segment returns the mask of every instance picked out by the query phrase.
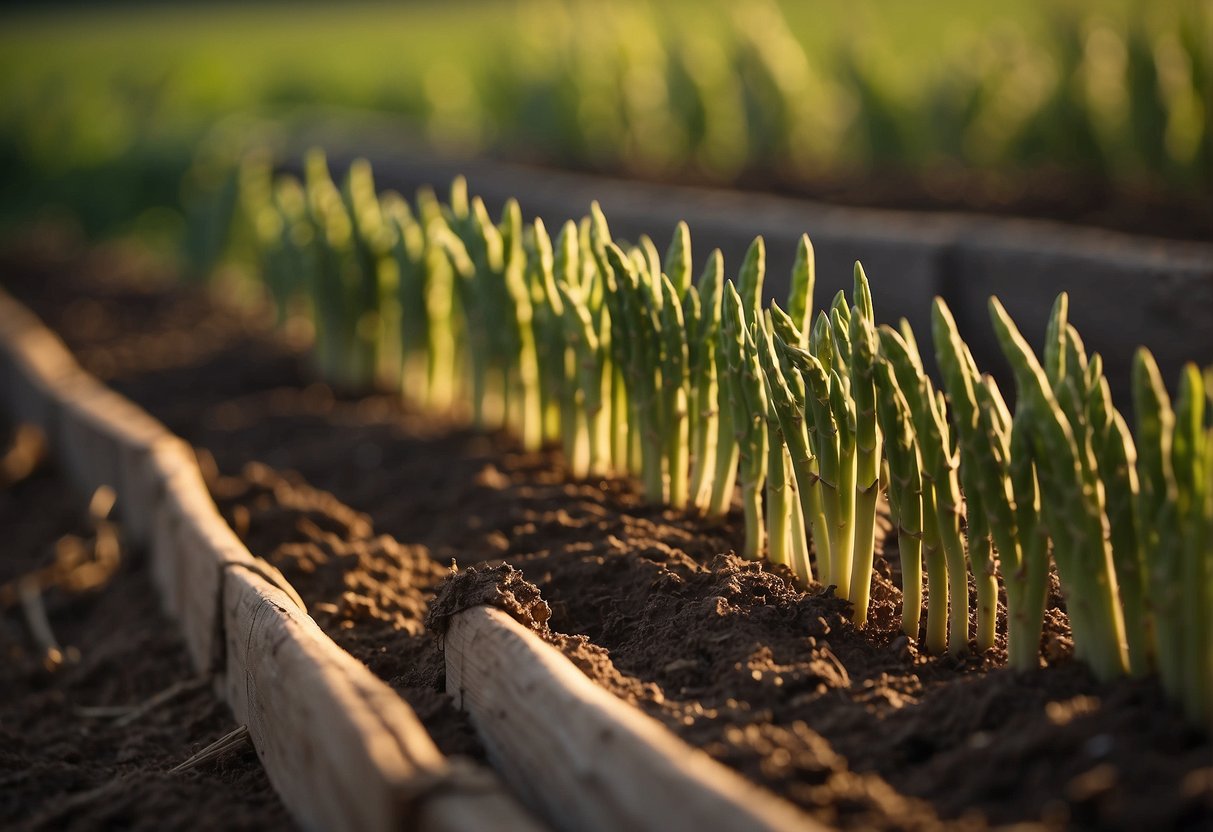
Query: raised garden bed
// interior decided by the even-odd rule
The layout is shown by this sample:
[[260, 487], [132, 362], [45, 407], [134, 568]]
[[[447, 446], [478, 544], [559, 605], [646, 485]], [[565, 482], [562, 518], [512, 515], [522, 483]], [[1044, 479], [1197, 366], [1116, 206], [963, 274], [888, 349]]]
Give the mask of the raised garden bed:
[[433, 639], [419, 623], [446, 563], [507, 560], [538, 586], [551, 609], [552, 640], [592, 678], [659, 719], [687, 740], [793, 801], [821, 820], [854, 827], [923, 828], [948, 820], [975, 825], [1029, 820], [1120, 828], [1199, 825], [1212, 814], [1208, 739], [1185, 725], [1151, 681], [1096, 682], [1068, 656], [1067, 625], [1059, 609], [1050, 613], [1044, 651], [1051, 667], [1025, 674], [989, 670], [999, 650], [969, 662], [921, 657], [899, 632], [896, 564], [879, 557], [872, 626], [862, 634], [850, 627], [843, 603], [820, 593], [803, 593], [783, 574], [728, 555], [742, 546], [737, 516], [712, 529], [678, 513], [645, 506], [626, 482], [570, 483], [555, 453], [525, 454], [506, 437], [485, 437], [401, 409], [392, 396], [336, 397], [305, 371], [300, 356], [252, 322], [186, 291], [133, 285], [129, 256], [113, 251], [68, 261], [26, 254], [6, 265], [6, 284], [63, 334], [84, 364], [216, 459], [211, 488], [233, 526], [253, 551], [282, 568], [326, 631], [409, 698], [440, 743], [453, 750], [476, 750], [466, 724], [441, 694], [446, 671]]

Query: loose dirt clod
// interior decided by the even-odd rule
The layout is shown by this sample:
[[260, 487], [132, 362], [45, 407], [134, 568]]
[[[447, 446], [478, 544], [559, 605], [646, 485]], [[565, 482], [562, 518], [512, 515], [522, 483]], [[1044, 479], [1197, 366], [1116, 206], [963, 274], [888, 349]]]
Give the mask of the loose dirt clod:
[[500, 609], [525, 626], [542, 634], [547, 634], [551, 609], [541, 596], [538, 587], [526, 580], [521, 572], [507, 564], [491, 567], [472, 567], [462, 570], [452, 569], [451, 574], [438, 589], [437, 594], [430, 604], [425, 620], [425, 627], [441, 636], [447, 632], [450, 618], [471, 607], [485, 605]]

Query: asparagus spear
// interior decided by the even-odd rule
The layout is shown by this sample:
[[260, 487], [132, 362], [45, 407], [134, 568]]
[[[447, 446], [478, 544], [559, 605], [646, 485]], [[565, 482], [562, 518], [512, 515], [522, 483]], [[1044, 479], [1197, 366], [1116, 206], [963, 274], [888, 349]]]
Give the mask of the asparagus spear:
[[619, 281], [607, 257], [606, 247], [611, 241], [609, 227], [598, 203], [593, 202], [587, 224], [588, 250], [594, 260], [600, 280], [604, 320], [609, 325], [608, 355], [610, 368], [609, 379], [611, 391], [610, 441], [612, 464], [617, 473], [639, 473], [638, 460], [631, 459], [631, 449], [640, 443], [630, 441], [631, 431], [639, 438], [639, 421], [628, 387], [627, 369], [630, 365], [631, 338], [628, 332], [628, 320], [624, 312]]
[[427, 400], [425, 364], [428, 323], [425, 307], [425, 290], [426, 278], [424, 258], [426, 245], [424, 230], [406, 201], [397, 195], [389, 193], [383, 200], [383, 214], [396, 230], [392, 252], [397, 265], [398, 277], [396, 302], [400, 310], [399, 332], [401, 357], [401, 388], [406, 397], [423, 404]]
[[752, 336], [742, 298], [732, 281], [727, 281], [724, 289], [723, 322], [718, 348], [729, 375], [729, 400], [736, 441], [740, 454], [739, 469], [746, 528], [745, 557], [756, 560], [762, 553], [765, 534], [762, 516], [762, 490], [767, 471], [766, 395], [758, 362], [756, 345]]
[[[1108, 381], [1100, 375], [1096, 383], [1090, 386], [1085, 416], [1091, 426], [1093, 447], [1106, 497], [1106, 509], [1115, 568], [1124, 617], [1130, 672], [1139, 676], [1149, 672], [1153, 663], [1153, 650], [1150, 619], [1146, 604], [1144, 559], [1134, 513], [1140, 489], [1137, 471], [1137, 452], [1133, 438], [1121, 413], [1113, 407]], [[1099, 364], [1097, 354], [1091, 366]]]
[[[977, 597], [977, 646], [984, 651], [994, 646], [997, 614], [997, 589], [991, 534], [996, 521], [989, 516], [992, 511], [1009, 514], [1009, 506], [1001, 506], [1007, 512], [987, 503], [1008, 499], [1010, 490], [998, 486], [1009, 481], [1009, 472], [992, 467], [988, 444], [991, 438], [981, 425], [977, 392], [982, 383], [972, 355], [960, 336], [953, 318], [943, 299], [936, 297], [933, 307], [932, 328], [937, 357], [952, 407], [953, 423], [956, 427], [960, 453], [960, 477], [967, 509], [969, 554]], [[1007, 539], [1008, 549], [1013, 549], [1019, 542]], [[983, 477], [996, 477], [994, 481], [983, 483]]]
[[[648, 277], [642, 278], [632, 260], [611, 242], [606, 247], [606, 257], [618, 288], [617, 314], [612, 311], [612, 321], [619, 320], [628, 341], [626, 374], [632, 414], [639, 432], [637, 438], [643, 450], [640, 461], [642, 479], [646, 496], [655, 503], [666, 500], [662, 462], [664, 458], [660, 412], [660, 388], [659, 343], [661, 328], [660, 311]], [[619, 343], [616, 336], [611, 342]], [[640, 266], [646, 262], [641, 257]]]
[[815, 285], [815, 259], [814, 250], [807, 233], [799, 239], [792, 270], [788, 303], [787, 316], [799, 335], [799, 342], [791, 345], [806, 349], [809, 344]]
[[[731, 402], [742, 401], [742, 392], [736, 389], [737, 379], [731, 375], [722, 346], [730, 341], [725, 337], [722, 324], [718, 329], [717, 349], [718, 395], [720, 407], [716, 461], [712, 490], [707, 512], [709, 516], [719, 516], [727, 512], [735, 488], [737, 473], [742, 457], [742, 449], [737, 443], [738, 434], [749, 429], [745, 424], [736, 424], [737, 411]], [[736, 288], [743, 305], [744, 320], [747, 324], [754, 320], [760, 303], [765, 273], [765, 244], [760, 236], [754, 240], [748, 250], [738, 277]]]
[[[1026, 424], [1041, 489], [1044, 514], [1054, 545], [1054, 553], [1062, 580], [1071, 590], [1068, 606], [1078, 654], [1089, 662], [1099, 678], [1111, 678], [1127, 668], [1127, 651], [1110, 544], [1103, 535], [1106, 521], [1103, 503], [1103, 490], [1093, 463], [1080, 461], [1080, 449], [1073, 430], [1050, 386], [1050, 377], [996, 298], [991, 299], [990, 308], [999, 342], [1014, 371], [1018, 393], [1030, 415]], [[1055, 354], [1062, 351], [1050, 346], [1045, 355], [1051, 373], [1059, 377], [1065, 372]], [[1064, 330], [1054, 326], [1049, 332]]]
[[[799, 333], [795, 332], [789, 318], [781, 326], [780, 317], [784, 313], [773, 305], [769, 327], [764, 328], [763, 341], [759, 345], [759, 356], [769, 400], [779, 423], [781, 436], [795, 479], [802, 523], [806, 521], [813, 525], [813, 539], [818, 548], [818, 565], [824, 581], [829, 569], [828, 552], [821, 547], [821, 542], [827, 539], [827, 523], [821, 509], [816, 460], [811, 449], [806, 424], [806, 398], [805, 385], [799, 369], [778, 354], [783, 350], [800, 348], [787, 346], [787, 338], [799, 341]], [[802, 561], [798, 561], [797, 571], [806, 582], [813, 581], [813, 570], [806, 554]], [[804, 354], [806, 363], [814, 359]]]
[[358, 315], [355, 329], [358, 379], [364, 384], [397, 374], [400, 369], [391, 361], [394, 350], [385, 356], [383, 352], [388, 343], [387, 332], [395, 300], [397, 278], [394, 261], [388, 258], [392, 243], [391, 227], [383, 220], [369, 162], [361, 158], [350, 165], [342, 193], [343, 204], [349, 218], [352, 247], [359, 275], [353, 299]]
[[[929, 587], [927, 646], [933, 652], [940, 652], [945, 645], [954, 654], [961, 654], [968, 649], [968, 590], [964, 548], [960, 530], [960, 492], [956, 460], [941, 400], [923, 371], [916, 351], [894, 330], [882, 326], [880, 333], [882, 353], [892, 362], [894, 373], [910, 408], [920, 455], [923, 484], [924, 528], [923, 551], [927, 566]], [[948, 623], [946, 639], [941, 624], [946, 613]]]
[[457, 323], [454, 312], [455, 271], [447, 255], [442, 240], [451, 233], [435, 195], [429, 189], [421, 189], [417, 195], [418, 215], [423, 226], [425, 251], [423, 263], [425, 272], [424, 301], [427, 323], [427, 397], [430, 405], [441, 410], [451, 409], [455, 399], [455, 378], [458, 359]]
[[523, 246], [523, 226], [521, 210], [516, 200], [507, 201], [503, 214], [502, 233], [504, 256], [502, 279], [513, 313], [507, 324], [514, 351], [508, 378], [509, 401], [513, 403], [511, 421], [526, 450], [534, 451], [539, 449], [543, 440], [543, 420], [539, 362], [534, 329], [534, 312], [526, 276], [525, 252]]
[[[718, 248], [712, 252], [694, 291], [698, 310], [694, 332], [688, 331], [688, 359], [690, 364], [691, 416], [698, 427], [693, 431], [694, 447], [690, 492], [692, 503], [700, 511], [706, 513], [710, 508], [719, 447], [720, 413], [716, 346], [720, 324], [723, 289], [723, 257]], [[732, 482], [736, 475], [734, 470], [726, 473]]]
[[690, 234], [688, 226], [684, 221], [680, 221], [677, 225], [666, 254], [664, 265], [664, 271], [672, 283], [676, 297], [680, 299], [684, 297], [691, 286], [692, 274], [692, 254]]
[[772, 396], [770, 371], [763, 363], [763, 357], [774, 351], [769, 345], [771, 328], [768, 312], [764, 318], [759, 318], [756, 348], [765, 392], [766, 410], [764, 417], [767, 433], [767, 501], [768, 559], [774, 563], [784, 563], [795, 569], [792, 549], [793, 539], [793, 511], [800, 509], [792, 502], [795, 492], [793, 471], [777, 405]]
[[1133, 371], [1134, 396], [1137, 425], [1138, 471], [1140, 486], [1136, 507], [1136, 522], [1145, 561], [1148, 566], [1148, 590], [1154, 614], [1156, 652], [1160, 676], [1167, 690], [1181, 690], [1183, 676], [1183, 632], [1179, 590], [1182, 573], [1181, 564], [1182, 538], [1179, 532], [1178, 501], [1178, 486], [1175, 478], [1173, 450], [1175, 420], [1168, 395], [1153, 357], [1143, 348], [1136, 354]]
[[885, 450], [889, 468], [888, 493], [892, 519], [897, 529], [903, 594], [902, 629], [909, 638], [918, 639], [922, 601], [923, 493], [919, 454], [909, 407], [888, 361], [880, 360], [874, 366], [876, 381], [878, 420], [885, 442]]
[[[828, 353], [828, 328], [824, 316], [820, 316], [814, 331], [817, 351], [806, 351], [790, 345], [781, 338], [779, 345], [782, 356], [795, 371], [788, 380], [790, 385], [802, 385], [806, 429], [811, 457], [802, 452], [794, 453], [793, 462], [806, 495], [802, 508], [814, 524], [814, 538], [818, 548], [818, 569], [823, 584], [835, 586], [841, 598], [849, 592], [849, 560], [853, 542], [846, 520], [841, 494], [839, 426], [835, 409], [831, 407], [832, 387], [841, 383], [837, 374], [832, 375], [816, 356]], [[815, 478], [815, 488], [804, 489], [804, 482]], [[814, 460], [816, 471], [810, 466]]]
[[662, 300], [661, 315], [661, 338], [659, 352], [664, 423], [663, 432], [668, 478], [668, 500], [671, 506], [681, 509], [686, 507], [688, 502], [689, 431], [688, 392], [689, 380], [687, 334], [678, 290], [668, 276], [660, 275]]
[[1183, 652], [1183, 685], [1174, 693], [1193, 719], [1207, 726], [1213, 714], [1213, 689], [1210, 685], [1210, 651], [1213, 647], [1209, 631], [1213, 623], [1207, 601], [1208, 587], [1213, 578], [1213, 536], [1207, 512], [1209, 483], [1207, 438], [1205, 426], [1205, 394], [1201, 374], [1196, 365], [1189, 363], [1183, 368], [1176, 403], [1176, 422], [1173, 446], [1173, 463], [1178, 495], [1177, 510], [1182, 541], [1181, 590], [1180, 610], [1184, 637]]
[[[768, 378], [781, 380], [788, 389], [787, 394], [795, 407], [795, 418], [800, 428], [796, 430], [781, 422], [795, 479], [801, 516], [793, 519], [795, 534], [798, 525], [812, 528], [812, 541], [823, 583], [829, 584], [831, 556], [829, 545], [830, 537], [822, 503], [819, 464], [812, 450], [808, 418], [813, 413], [807, 402], [806, 387], [802, 373], [792, 365], [795, 359], [789, 353], [798, 349], [797, 344], [807, 345], [809, 338], [778, 305], [773, 303], [770, 309], [770, 324], [776, 343], [776, 374], [767, 371]], [[806, 551], [801, 556], [805, 563], [804, 574], [812, 576], [805, 540]], [[791, 301], [795, 302], [797, 282], [794, 277]], [[800, 446], [801, 435], [805, 446]]]
[[875, 547], [875, 522], [880, 491], [880, 473], [883, 456], [881, 432], [877, 422], [874, 366], [877, 360], [878, 347], [871, 296], [867, 279], [860, 264], [856, 262], [854, 274], [854, 306], [850, 314], [848, 341], [850, 345], [850, 391], [855, 417], [855, 491], [854, 550], [850, 589], [855, 625], [861, 627], [866, 623], [871, 591], [871, 579]]
[[565, 349], [563, 315], [563, 306], [555, 280], [555, 259], [552, 241], [542, 220], [536, 217], [529, 240], [528, 276], [533, 312], [532, 322], [539, 371], [541, 407], [543, 412], [543, 432], [545, 441], [554, 443], [562, 440], [562, 405], [565, 383]]

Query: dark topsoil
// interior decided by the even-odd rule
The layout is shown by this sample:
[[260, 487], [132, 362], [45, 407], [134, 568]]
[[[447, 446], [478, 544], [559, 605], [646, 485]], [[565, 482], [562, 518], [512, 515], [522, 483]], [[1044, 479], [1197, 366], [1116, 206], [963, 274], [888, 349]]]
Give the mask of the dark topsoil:
[[965, 661], [925, 657], [899, 633], [896, 556], [878, 558], [871, 625], [860, 633], [849, 624], [846, 605], [818, 587], [802, 593], [780, 569], [738, 559], [741, 528], [736, 515], [718, 526], [646, 504], [625, 481], [569, 482], [557, 453], [525, 454], [505, 436], [484, 436], [402, 408], [391, 395], [344, 397], [315, 382], [298, 353], [255, 320], [208, 302], [201, 294], [148, 281], [155, 269], [128, 249], [75, 252], [61, 242], [33, 241], [0, 259], [3, 284], [64, 335], [86, 367], [141, 404], [200, 449], [218, 503], [252, 551], [282, 567], [324, 629], [409, 699], [447, 753], [480, 754], [473, 732], [443, 693], [442, 658], [422, 619], [450, 563], [509, 562], [539, 587], [551, 610], [552, 639], [591, 676], [715, 756], [801, 805], [821, 820], [853, 828], [911, 829], [1032, 822], [1054, 827], [1127, 829], [1206, 828], [1213, 820], [1213, 744], [1185, 724], [1152, 681], [1097, 682], [1071, 656], [1065, 612], [1051, 608], [1042, 649], [1049, 666], [1023, 675], [995, 669], [1004, 659], [1000, 648]]
[[[0, 526], [5, 536], [0, 576], [0, 828], [36, 830], [287, 829], [294, 826], [266, 778], [255, 752], [247, 745], [216, 760], [173, 775], [169, 770], [236, 727], [230, 713], [195, 676], [176, 628], [162, 617], [142, 554], [122, 545], [119, 528], [90, 520], [85, 508], [88, 497], [74, 493], [61, 475], [48, 464], [27, 465], [34, 447], [0, 424]], [[43, 599], [49, 623], [67, 661], [54, 668], [32, 639], [15, 590], [17, 579], [36, 573], [47, 579]], [[126, 725], [88, 708], [137, 706], [177, 684], [179, 693]]]

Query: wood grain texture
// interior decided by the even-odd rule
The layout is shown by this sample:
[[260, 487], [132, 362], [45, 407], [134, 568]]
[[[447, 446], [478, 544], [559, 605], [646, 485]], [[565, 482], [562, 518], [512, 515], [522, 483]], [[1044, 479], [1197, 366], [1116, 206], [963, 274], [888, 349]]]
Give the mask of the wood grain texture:
[[180, 625], [192, 660], [199, 671], [215, 673], [215, 686], [248, 730], [270, 778], [291, 814], [304, 828], [332, 830], [534, 830], [539, 828], [488, 772], [446, 760], [407, 704], [388, 686], [329, 639], [306, 613], [296, 592], [273, 566], [251, 555], [215, 508], [191, 448], [150, 416], [82, 371], [61, 341], [24, 308], [0, 291], [0, 402], [14, 419], [39, 426], [47, 436], [74, 483], [87, 494], [102, 484], [115, 489], [126, 525], [150, 548], [153, 575], [164, 607]]
[[247, 725], [271, 778], [288, 805], [310, 804], [309, 827], [336, 830], [423, 828], [428, 829], [530, 829], [537, 828], [486, 779], [464, 777], [445, 760], [409, 707], [349, 654], [331, 649], [331, 643], [311, 619], [299, 613], [283, 592], [246, 568], [234, 567], [226, 571], [224, 590], [228, 698], [239, 720]]
[[561, 654], [500, 610], [479, 606], [453, 616], [445, 640], [447, 688], [475, 722], [498, 769], [537, 811], [556, 828], [567, 830], [650, 830], [697, 832], [707, 830], [815, 830], [823, 828], [792, 806], [681, 741], [669, 730], [592, 682]]

